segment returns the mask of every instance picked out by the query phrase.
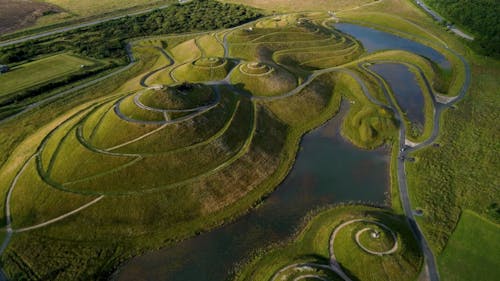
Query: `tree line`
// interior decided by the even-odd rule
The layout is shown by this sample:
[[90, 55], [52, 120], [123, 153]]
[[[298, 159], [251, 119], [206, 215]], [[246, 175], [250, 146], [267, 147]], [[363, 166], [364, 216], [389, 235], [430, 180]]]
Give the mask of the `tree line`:
[[123, 18], [67, 32], [50, 37], [34, 40], [0, 49], [0, 63], [7, 64], [21, 62], [32, 59], [38, 56], [63, 51], [74, 51], [82, 55], [100, 59], [106, 58], [121, 59], [126, 63], [125, 41], [130, 38], [146, 36], [188, 32], [189, 31], [201, 31], [232, 27], [258, 18], [263, 15], [256, 9], [240, 5], [221, 3], [214, 0], [195, 0], [182, 5], [176, 4], [161, 10], [155, 10], [146, 14]]
[[500, 57], [500, 2], [497, 0], [428, 0], [424, 1], [451, 20], [475, 33], [476, 37], [471, 46], [477, 51], [482, 54], [491, 56]]

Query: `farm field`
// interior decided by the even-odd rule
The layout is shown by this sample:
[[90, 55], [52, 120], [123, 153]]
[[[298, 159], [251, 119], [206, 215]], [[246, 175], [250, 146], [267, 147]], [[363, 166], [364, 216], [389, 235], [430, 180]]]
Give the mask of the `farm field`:
[[41, 17], [45, 14], [54, 11], [59, 11], [60, 9], [56, 6], [45, 3], [34, 1], [1, 0], [0, 3], [0, 35], [21, 28], [26, 27], [33, 24]]
[[0, 22], [0, 35], [14, 33], [26, 31], [31, 32], [35, 32], [50, 28], [62, 27], [66, 24], [75, 24], [83, 21], [94, 20], [110, 16], [117, 16], [129, 13], [166, 6], [177, 2], [172, 0], [133, 0], [129, 1], [107, 0], [102, 1], [88, 0], [79, 1], [65, 0], [21, 1], [3, 0], [0, 3], [0, 15], [2, 16]]
[[275, 0], [271, 1], [263, 0], [223, 0], [223, 2], [243, 4], [271, 11], [289, 12], [304, 11], [332, 10], [345, 9], [355, 8], [361, 5], [373, 2], [372, 0], [322, 0], [308, 1], [286, 0]]
[[82, 71], [82, 64], [85, 68], [94, 66], [96, 61], [83, 58], [69, 54], [65, 53], [51, 56], [34, 61], [19, 65], [13, 68], [8, 72], [0, 75], [0, 84], [2, 88], [2, 92], [0, 98], [3, 96], [7, 96], [18, 91], [38, 85], [49, 81], [58, 78]]
[[171, 3], [174, 1], [164, 0], [130, 0], [125, 2], [118, 0], [103, 0], [99, 1], [87, 0], [80, 1], [64, 0], [44, 0], [43, 2], [49, 3], [57, 6], [61, 8], [68, 13], [73, 16], [82, 17], [86, 17], [98, 15], [134, 7], [138, 6], [149, 5], [157, 5]]
[[478, 280], [491, 281], [495, 280], [498, 272], [498, 261], [500, 257], [500, 226], [485, 219], [473, 212], [465, 209], [462, 214], [456, 229], [449, 240], [438, 260], [443, 281], [457, 281], [477, 279]]
[[[498, 180], [492, 172], [498, 165], [496, 140], [497, 88], [498, 61], [477, 55], [436, 25], [408, 1], [319, 1], [314, 8], [309, 1], [295, 2], [301, 10], [321, 10], [313, 12], [287, 13], [264, 16], [251, 9], [206, 0], [131, 18], [46, 39], [86, 54], [61, 53], [15, 67], [0, 78], [0, 87], [8, 89], [4, 96], [81, 71], [80, 65], [97, 66], [100, 62], [90, 56], [130, 62], [127, 66], [95, 83], [0, 122], [0, 212], [1, 268], [12, 280], [62, 280], [127, 279], [128, 259], [175, 244], [216, 228], [220, 230], [257, 206], [265, 206], [268, 197], [292, 170], [304, 135], [336, 116], [342, 116], [335, 129], [347, 143], [365, 151], [391, 150], [389, 169], [390, 189], [385, 192], [386, 203], [378, 207], [357, 205], [311, 210], [294, 236], [263, 250], [256, 244], [256, 253], [228, 273], [237, 280], [416, 280], [425, 264], [429, 268], [429, 279], [435, 281], [438, 271], [442, 280], [470, 280], [480, 276], [468, 268], [485, 264], [484, 277], [495, 276], [497, 239], [485, 239], [498, 234]], [[253, 1], [246, 4], [272, 11], [288, 11], [289, 1]], [[208, 6], [230, 15], [203, 21], [186, 6], [206, 15]], [[29, 44], [5, 48], [9, 60], [22, 53]], [[485, 260], [471, 241], [483, 241], [483, 252], [492, 252]], [[116, 5], [116, 1], [105, 1], [94, 7], [97, 12]], [[97, 39], [101, 27], [113, 40]], [[174, 27], [164, 14], [180, 19]], [[361, 30], [360, 35], [348, 29], [352, 25]], [[165, 271], [183, 266], [174, 262]], [[36, 46], [51, 45], [40, 40]], [[151, 276], [161, 276], [162, 268]], [[412, 231], [421, 239], [415, 242]]]

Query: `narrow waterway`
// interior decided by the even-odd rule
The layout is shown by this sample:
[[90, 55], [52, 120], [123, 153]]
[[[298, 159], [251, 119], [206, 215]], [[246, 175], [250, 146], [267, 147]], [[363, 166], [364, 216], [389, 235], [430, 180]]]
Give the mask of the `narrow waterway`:
[[402, 50], [411, 52], [427, 58], [431, 60], [440, 66], [445, 69], [450, 69], [451, 65], [444, 55], [432, 48], [423, 44], [379, 30], [354, 24], [344, 23], [337, 23], [334, 27], [339, 30], [354, 37], [361, 42], [367, 53], [372, 53], [377, 51], [393, 49], [394, 50]]
[[260, 207], [229, 225], [187, 240], [177, 245], [134, 258], [122, 268], [118, 276], [118, 280], [225, 280], [235, 265], [245, 259], [255, 250], [280, 241], [291, 235], [298, 226], [302, 218], [311, 210], [330, 204], [353, 201], [369, 202], [380, 205], [384, 204], [388, 188], [389, 162], [388, 152], [381, 149], [374, 151], [359, 150], [339, 136], [340, 114], [321, 127], [309, 133], [303, 138], [300, 150], [293, 169], [287, 178]]
[[394, 63], [378, 63], [370, 66], [370, 69], [374, 71], [382, 77], [387, 82], [393, 93], [396, 99], [398, 104], [409, 120], [422, 126], [425, 124], [424, 103], [425, 102], [422, 91], [416, 79], [415, 74], [410, 71], [406, 65]]

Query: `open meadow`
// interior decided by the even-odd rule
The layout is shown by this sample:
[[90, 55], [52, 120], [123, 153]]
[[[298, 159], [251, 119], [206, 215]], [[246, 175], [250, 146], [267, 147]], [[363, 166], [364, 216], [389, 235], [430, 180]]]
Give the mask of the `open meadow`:
[[95, 61], [82, 58], [68, 54], [59, 54], [16, 66], [7, 73], [0, 75], [0, 83], [2, 86], [2, 91], [0, 98], [2, 98], [18, 91], [42, 84], [51, 80], [75, 73], [84, 69], [95, 65]]
[[[500, 226], [484, 219], [475, 213], [467, 210], [464, 210], [458, 224], [439, 260], [439, 264], [444, 281], [480, 280], [491, 281], [496, 280], [498, 269], [498, 261], [500, 257]], [[481, 268], [477, 268], [478, 264]]]

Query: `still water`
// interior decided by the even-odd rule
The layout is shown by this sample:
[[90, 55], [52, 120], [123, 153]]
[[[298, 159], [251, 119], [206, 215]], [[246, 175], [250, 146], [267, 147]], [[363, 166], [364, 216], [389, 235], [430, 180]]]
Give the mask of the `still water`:
[[396, 98], [397, 102], [410, 121], [423, 125], [425, 124], [424, 105], [424, 99], [421, 88], [415, 78], [415, 74], [410, 71], [407, 66], [395, 63], [381, 63], [370, 66], [370, 69], [374, 71], [382, 77], [388, 84]]
[[417, 42], [404, 38], [382, 31], [358, 25], [346, 23], [335, 24], [335, 28], [354, 37], [361, 42], [367, 53], [372, 53], [377, 51], [390, 49], [397, 50], [402, 50], [411, 52], [427, 58], [431, 60], [445, 69], [449, 69], [451, 66], [449, 62], [444, 55], [432, 48]]

